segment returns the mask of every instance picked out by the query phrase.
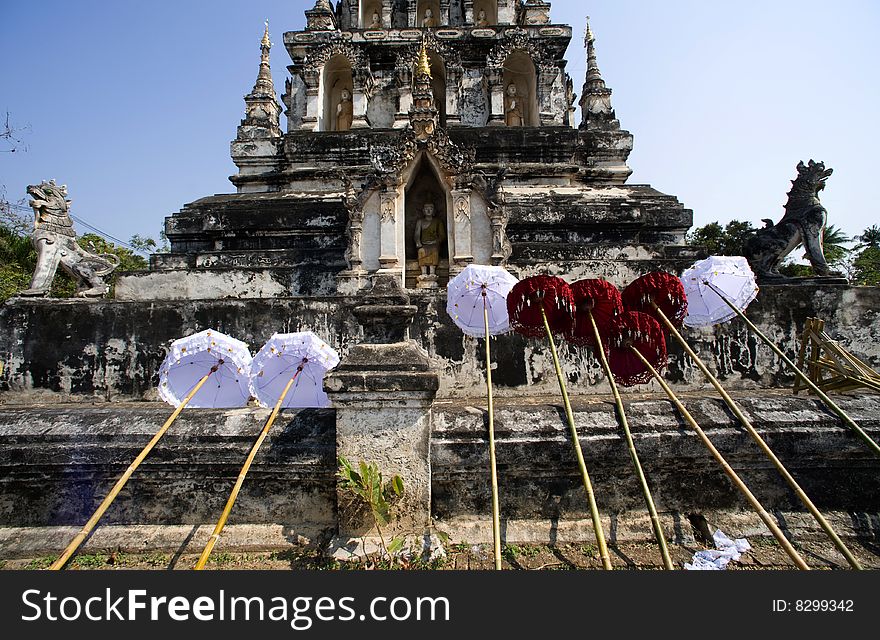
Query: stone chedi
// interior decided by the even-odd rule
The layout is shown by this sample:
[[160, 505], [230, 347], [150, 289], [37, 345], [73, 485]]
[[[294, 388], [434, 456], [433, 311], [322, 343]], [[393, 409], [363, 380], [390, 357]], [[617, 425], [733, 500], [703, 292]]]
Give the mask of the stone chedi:
[[[572, 36], [571, 26], [552, 24], [548, 3], [510, 0], [372, 1], [343, 0], [334, 9], [324, 0], [306, 12], [306, 29], [283, 34], [290, 62], [282, 100], [287, 129], [283, 132], [269, 64], [270, 43], [268, 26], [262, 40], [259, 73], [231, 150], [238, 172], [230, 178], [238, 193], [199, 199], [165, 221], [172, 252], [152, 257], [150, 273], [124, 276], [116, 287], [119, 299], [267, 298], [354, 295], [370, 287], [375, 276], [392, 276], [406, 289], [443, 289], [449, 278], [471, 263], [502, 265], [520, 277], [548, 270], [573, 277], [605, 277], [621, 286], [650, 269], [683, 269], [694, 255], [683, 243], [693, 215], [675, 199], [648, 186], [627, 184], [633, 139], [616, 118], [598, 64], [593, 33], [588, 29], [585, 44], [589, 63], [582, 94], [580, 126], [575, 126], [575, 95], [564, 55]], [[435, 265], [424, 274], [414, 233], [429, 201], [444, 229]], [[437, 26], [422, 27], [427, 13]]]

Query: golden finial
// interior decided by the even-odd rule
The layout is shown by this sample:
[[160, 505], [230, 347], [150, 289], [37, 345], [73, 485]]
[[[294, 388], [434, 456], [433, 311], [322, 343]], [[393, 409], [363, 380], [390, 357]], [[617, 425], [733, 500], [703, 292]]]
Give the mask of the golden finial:
[[261, 43], [262, 46], [267, 47], [271, 47], [272, 43], [270, 42], [269, 35], [269, 22], [266, 18], [265, 25], [265, 29], [263, 37]]
[[428, 78], [432, 78], [431, 69], [426, 47], [426, 40], [423, 38], [419, 55], [416, 72], [416, 75], [427, 75]]

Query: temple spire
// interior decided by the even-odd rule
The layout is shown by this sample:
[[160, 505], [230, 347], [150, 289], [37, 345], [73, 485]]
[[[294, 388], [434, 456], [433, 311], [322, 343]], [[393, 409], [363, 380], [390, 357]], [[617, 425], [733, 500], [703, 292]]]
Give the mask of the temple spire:
[[272, 44], [269, 37], [268, 19], [261, 41], [261, 58], [259, 70], [256, 82], [251, 92], [244, 97], [246, 105], [245, 116], [238, 129], [237, 141], [261, 140], [281, 138], [280, 122], [280, 113], [281, 109], [276, 97], [270, 66], [270, 51]]
[[581, 128], [619, 129], [619, 123], [616, 119], [611, 101], [612, 91], [606, 85], [598, 65], [595, 44], [595, 39], [587, 16], [584, 44], [587, 56], [587, 67], [580, 105], [582, 110]]
[[268, 19], [265, 22], [265, 28], [261, 43], [261, 60], [257, 80], [251, 95], [259, 95], [272, 94], [274, 97], [274, 84], [272, 78], [270, 66], [270, 52], [272, 45], [269, 36], [269, 24]]
[[410, 110], [410, 124], [416, 134], [416, 139], [422, 143], [432, 136], [439, 126], [439, 113], [435, 103], [435, 97], [433, 91], [431, 69], [426, 42], [423, 37], [420, 50], [416, 58], [413, 82], [413, 104]]
[[432, 80], [432, 76], [429, 58], [427, 53], [426, 42], [423, 37], [417, 63], [416, 74], [417, 76], [424, 75]]

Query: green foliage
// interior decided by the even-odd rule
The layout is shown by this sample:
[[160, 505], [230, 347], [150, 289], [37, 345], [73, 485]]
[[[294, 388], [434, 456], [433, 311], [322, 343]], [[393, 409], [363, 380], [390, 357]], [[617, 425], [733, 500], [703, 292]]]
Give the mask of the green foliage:
[[143, 257], [135, 253], [130, 249], [122, 247], [118, 247], [114, 244], [95, 234], [89, 233], [78, 238], [78, 242], [80, 246], [89, 251], [98, 255], [105, 254], [112, 254], [119, 258], [120, 262], [119, 271], [139, 271], [148, 269], [148, 261]]
[[847, 259], [852, 251], [844, 245], [852, 241], [852, 239], [845, 235], [842, 230], [833, 225], [828, 225], [824, 232], [823, 245], [824, 255], [827, 263], [834, 269], [841, 269], [845, 267]]
[[28, 288], [36, 262], [36, 253], [32, 246], [30, 239], [17, 233], [12, 229], [0, 223], [0, 301], [7, 299], [19, 291]]
[[25, 570], [37, 570], [48, 569], [56, 560], [58, 556], [45, 556], [31, 559], [25, 567]]
[[79, 568], [90, 569], [96, 568], [105, 565], [108, 561], [108, 556], [101, 554], [84, 554], [74, 557], [72, 564]]
[[356, 471], [347, 459], [340, 456], [337, 476], [340, 480], [340, 487], [358, 497], [371, 511], [372, 515], [378, 526], [386, 526], [389, 522], [392, 501], [403, 494], [403, 480], [396, 474], [388, 483], [384, 482], [382, 474], [375, 463], [360, 462]]
[[712, 222], [696, 229], [687, 235], [688, 245], [706, 248], [710, 255], [736, 256], [743, 255], [743, 247], [746, 239], [755, 231], [751, 223], [732, 220], [724, 226], [717, 222]]
[[866, 248], [872, 248], [876, 249], [880, 248], [880, 227], [873, 225], [856, 238], [860, 243], [858, 247], [859, 249]]
[[880, 247], [868, 245], [861, 251], [853, 261], [853, 271], [854, 279], [857, 284], [869, 286], [880, 286]]
[[[0, 223], [0, 303], [24, 289], [28, 289], [36, 265], [37, 255], [32, 245], [30, 236], [10, 221], [3, 219]], [[128, 248], [119, 247], [95, 234], [85, 234], [77, 239], [81, 247], [97, 254], [111, 254], [119, 257], [120, 265], [110, 280], [111, 285], [117, 271], [136, 271], [148, 269], [148, 261]], [[76, 280], [59, 267], [50, 292], [51, 297], [65, 298], [74, 297], [76, 290]], [[156, 246], [155, 240], [142, 238], [141, 246]]]
[[393, 555], [402, 548], [404, 541], [402, 537], [393, 539], [390, 545], [385, 544], [382, 528], [390, 523], [393, 503], [403, 495], [404, 489], [402, 478], [396, 474], [387, 483], [376, 464], [360, 461], [356, 470], [346, 458], [340, 456], [338, 460], [337, 478], [341, 489], [350, 493], [363, 505], [369, 509], [386, 555], [393, 559]]

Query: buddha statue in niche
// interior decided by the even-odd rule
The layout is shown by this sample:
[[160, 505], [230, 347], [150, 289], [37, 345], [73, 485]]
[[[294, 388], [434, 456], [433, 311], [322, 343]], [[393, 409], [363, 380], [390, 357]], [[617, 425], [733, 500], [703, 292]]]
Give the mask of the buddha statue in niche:
[[430, 28], [431, 27], [437, 27], [438, 25], [437, 21], [433, 14], [432, 8], [426, 8], [422, 22], [422, 27]]
[[371, 22], [368, 28], [371, 29], [380, 29], [383, 27], [381, 15], [378, 12], [374, 11], [372, 15]]
[[414, 240], [418, 253], [418, 262], [422, 276], [436, 276], [436, 270], [440, 260], [440, 244], [446, 240], [446, 230], [443, 221], [436, 217], [435, 205], [429, 201], [423, 207], [422, 214], [415, 223]]
[[347, 88], [343, 88], [340, 95], [340, 100], [337, 106], [336, 113], [336, 131], [347, 131], [351, 129], [353, 118], [353, 105], [351, 92]]
[[522, 108], [522, 101], [518, 94], [517, 85], [511, 82], [508, 85], [505, 92], [505, 122], [508, 127], [522, 127], [524, 124], [524, 120]]
[[488, 21], [486, 13], [484, 9], [480, 9], [477, 16], [476, 21], [476, 27], [484, 27], [488, 26]]

